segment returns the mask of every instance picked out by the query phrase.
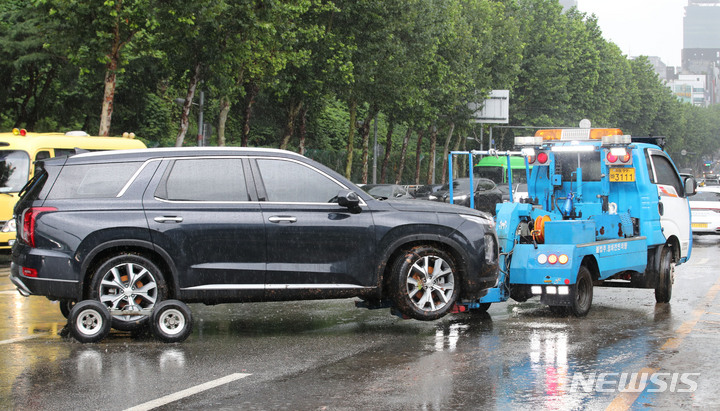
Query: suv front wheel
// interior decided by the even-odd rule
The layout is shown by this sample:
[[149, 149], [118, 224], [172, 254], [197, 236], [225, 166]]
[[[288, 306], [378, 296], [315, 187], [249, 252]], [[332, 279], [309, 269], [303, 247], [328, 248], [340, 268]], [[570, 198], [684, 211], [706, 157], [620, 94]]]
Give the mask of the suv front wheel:
[[[166, 285], [160, 269], [150, 260], [140, 255], [129, 253], [122, 253], [111, 257], [103, 262], [92, 276], [90, 295], [92, 299], [99, 300], [113, 312], [112, 327], [122, 331], [131, 331], [142, 327], [149, 319], [149, 315], [138, 315], [133, 313], [144, 309], [149, 310], [166, 298]], [[115, 313], [116, 310], [127, 311], [128, 315], [120, 315]]]
[[457, 267], [451, 255], [431, 245], [420, 245], [406, 251], [394, 262], [392, 269], [394, 298], [395, 306], [405, 315], [420, 320], [435, 320], [447, 314], [453, 307], [459, 293], [459, 280]]

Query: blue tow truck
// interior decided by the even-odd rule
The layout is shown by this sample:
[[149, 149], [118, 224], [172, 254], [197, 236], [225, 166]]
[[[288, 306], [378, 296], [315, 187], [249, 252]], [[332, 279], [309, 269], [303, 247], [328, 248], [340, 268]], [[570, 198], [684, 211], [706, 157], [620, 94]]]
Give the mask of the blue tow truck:
[[[459, 309], [487, 309], [491, 303], [506, 301], [510, 298], [522, 302], [534, 297], [558, 312], [569, 311], [577, 317], [585, 316], [591, 308], [594, 286], [608, 286], [655, 289], [656, 302], [670, 302], [675, 266], [690, 259], [692, 240], [688, 196], [695, 194], [696, 182], [692, 177], [682, 179], [673, 162], [657, 140], [645, 141], [623, 134], [620, 129], [576, 128], [539, 130], [534, 136], [514, 138], [517, 151], [500, 152], [492, 151], [455, 152], [450, 154], [451, 177], [453, 155], [467, 154], [471, 165], [475, 155], [506, 156], [509, 165], [511, 156], [522, 156], [526, 160], [528, 196], [520, 201], [497, 204], [495, 219], [500, 251], [499, 262], [501, 273], [496, 287], [480, 300], [463, 302]], [[507, 177], [512, 191], [512, 174]]]

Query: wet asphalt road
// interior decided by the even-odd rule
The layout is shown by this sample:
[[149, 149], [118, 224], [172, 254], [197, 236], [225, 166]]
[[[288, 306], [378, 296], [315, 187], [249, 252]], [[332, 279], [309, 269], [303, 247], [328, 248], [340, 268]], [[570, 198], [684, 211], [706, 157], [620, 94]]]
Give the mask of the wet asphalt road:
[[[677, 267], [671, 304], [655, 304], [652, 290], [596, 288], [592, 310], [586, 318], [559, 316], [537, 302], [494, 304], [486, 314], [453, 314], [433, 323], [399, 319], [385, 310], [355, 309], [353, 300], [215, 305], [191, 305], [195, 322], [193, 334], [182, 344], [163, 344], [147, 336], [135, 337], [115, 331], [99, 344], [83, 344], [57, 335], [65, 322], [57, 305], [41, 297], [20, 297], [7, 279], [8, 263], [0, 260], [0, 409], [154, 409], [345, 410], [368, 409], [388, 410], [493, 409], [685, 409], [689, 408], [720, 409], [720, 376], [715, 355], [720, 342], [720, 237], [695, 237], [691, 262]], [[620, 391], [628, 380], [640, 389]], [[648, 380], [644, 390], [638, 382]]]

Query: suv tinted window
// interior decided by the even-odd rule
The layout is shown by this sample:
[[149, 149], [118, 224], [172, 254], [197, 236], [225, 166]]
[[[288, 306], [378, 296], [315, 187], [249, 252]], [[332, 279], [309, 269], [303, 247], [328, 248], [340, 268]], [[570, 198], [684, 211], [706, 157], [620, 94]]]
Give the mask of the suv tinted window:
[[316, 170], [295, 162], [278, 159], [258, 159], [257, 163], [261, 173], [267, 196], [266, 201], [273, 202], [296, 202], [327, 203], [332, 201], [343, 187], [333, 180]]
[[204, 159], [184, 159], [176, 160], [169, 168], [164, 180], [160, 185], [155, 195], [159, 198], [176, 201], [245, 201], [249, 200], [241, 158], [206, 158]]
[[133, 162], [129, 163], [117, 163], [70, 165], [63, 167], [47, 198], [49, 199], [98, 198], [115, 197], [142, 164], [141, 162]]

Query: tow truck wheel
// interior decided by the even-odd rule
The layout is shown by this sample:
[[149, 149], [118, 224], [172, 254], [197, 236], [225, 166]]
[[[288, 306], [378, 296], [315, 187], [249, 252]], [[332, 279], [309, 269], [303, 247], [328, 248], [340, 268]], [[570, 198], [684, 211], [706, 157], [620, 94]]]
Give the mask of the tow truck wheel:
[[160, 340], [167, 343], [171, 343], [184, 341], [188, 337], [192, 331], [193, 323], [190, 309], [187, 305], [180, 301], [176, 300], [166, 300], [156, 305], [150, 319], [150, 326], [154, 335]]
[[82, 343], [91, 343], [98, 342], [105, 338], [109, 333], [111, 328], [111, 316], [109, 311], [105, 305], [95, 300], [84, 300], [74, 305], [69, 314], [68, 323], [71, 335], [77, 340]]
[[674, 279], [674, 271], [675, 265], [673, 262], [673, 256], [672, 249], [668, 247], [664, 247], [661, 253], [658, 275], [658, 279], [655, 291], [655, 298], [657, 303], [667, 303], [670, 301], [672, 293], [672, 287]]
[[585, 266], [581, 266], [578, 272], [577, 280], [573, 288], [573, 296], [572, 303], [570, 307], [570, 312], [577, 317], [583, 317], [587, 315], [591, 307], [593, 296], [593, 284], [589, 269]]
[[453, 307], [459, 293], [459, 288], [456, 264], [449, 254], [431, 245], [420, 245], [407, 250], [396, 259], [392, 268], [392, 275], [394, 302], [398, 310], [409, 317], [420, 320], [435, 320], [447, 314]]

